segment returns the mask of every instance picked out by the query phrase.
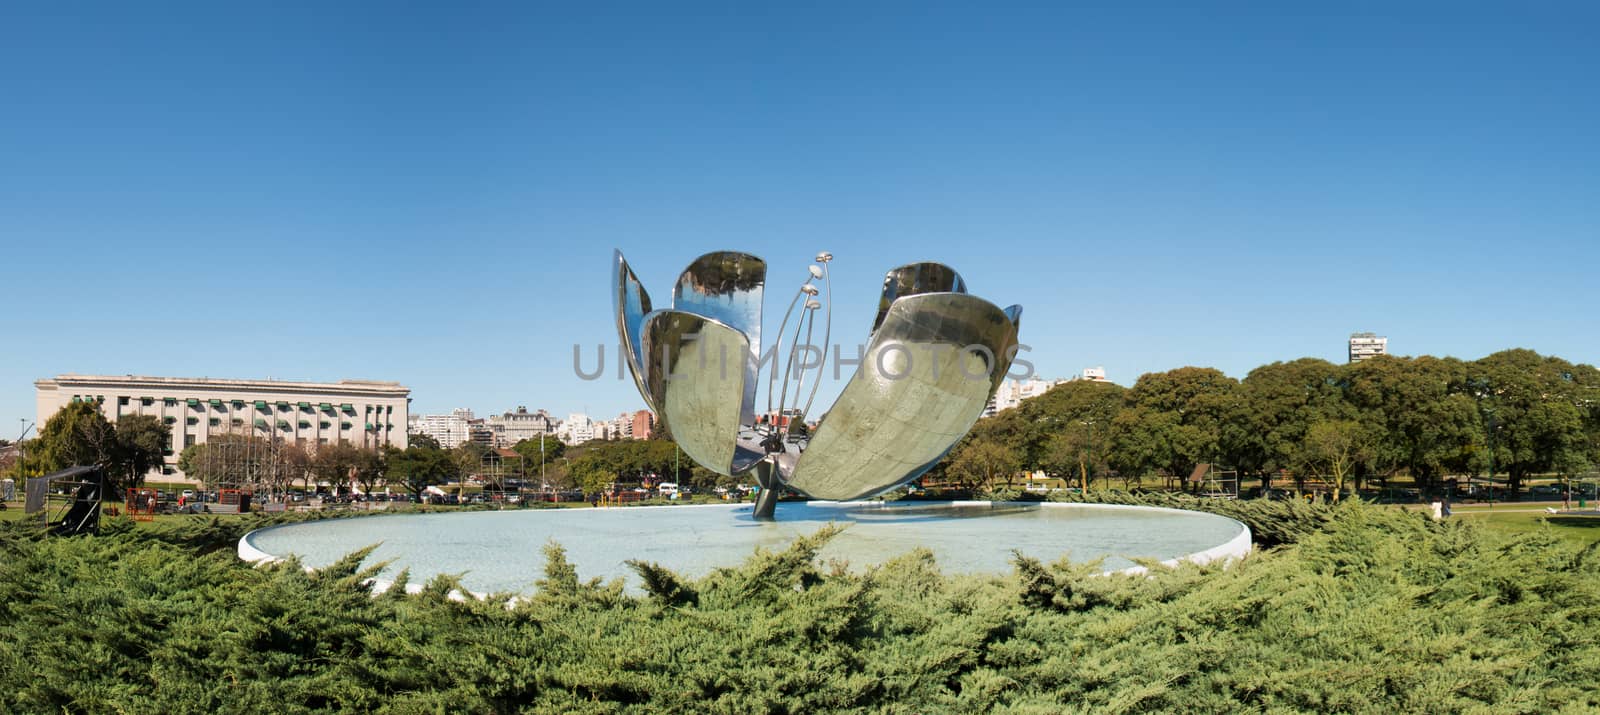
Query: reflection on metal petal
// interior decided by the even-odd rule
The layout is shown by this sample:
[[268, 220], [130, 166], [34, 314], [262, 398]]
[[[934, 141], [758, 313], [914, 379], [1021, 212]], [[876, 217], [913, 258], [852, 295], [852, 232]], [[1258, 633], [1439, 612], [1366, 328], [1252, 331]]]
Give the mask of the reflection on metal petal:
[[766, 271], [766, 261], [750, 254], [728, 251], [709, 253], [698, 258], [683, 271], [674, 287], [674, 309], [706, 316], [744, 333], [749, 338], [752, 354], [759, 352], [761, 341], [762, 302]]
[[736, 474], [735, 464], [752, 464], [760, 455], [751, 456], [737, 446], [736, 437], [741, 427], [741, 414], [751, 410], [747, 374], [743, 368], [750, 343], [741, 332], [719, 322], [698, 315], [672, 310], [652, 312], [645, 320], [642, 343], [645, 372], [645, 388], [659, 418], [686, 455], [698, 463], [721, 474]]
[[1024, 308], [1019, 304], [1015, 304], [1004, 309], [1006, 315], [1011, 321], [1020, 331], [1020, 319]]
[[954, 293], [967, 293], [964, 281], [954, 269], [943, 264], [932, 262], [921, 262], [908, 264], [892, 269], [886, 275], [882, 290], [879, 307], [871, 331], [878, 331], [893, 303], [900, 298], [920, 294], [945, 292]]
[[616, 250], [613, 264], [613, 304], [622, 351], [630, 368], [630, 373], [650, 409], [659, 412], [645, 386], [643, 364], [640, 339], [645, 317], [652, 309], [649, 295], [628, 265], [621, 251]]
[[916, 478], [932, 466], [971, 428], [1009, 366], [1009, 356], [1017, 338], [1016, 326], [1005, 312], [978, 297], [952, 293], [930, 293], [899, 298], [891, 304], [859, 369], [824, 419], [786, 480], [790, 487], [816, 498], [847, 500], [872, 496]]
[[751, 424], [754, 419], [754, 398], [757, 385], [755, 364], [762, 344], [762, 313], [766, 264], [763, 259], [749, 254], [731, 251], [720, 251], [703, 255], [690, 264], [682, 273], [674, 289], [674, 309], [708, 317], [744, 333], [749, 343], [750, 361], [741, 361], [740, 365], [746, 370], [744, 386], [747, 411], [741, 414], [742, 424]]

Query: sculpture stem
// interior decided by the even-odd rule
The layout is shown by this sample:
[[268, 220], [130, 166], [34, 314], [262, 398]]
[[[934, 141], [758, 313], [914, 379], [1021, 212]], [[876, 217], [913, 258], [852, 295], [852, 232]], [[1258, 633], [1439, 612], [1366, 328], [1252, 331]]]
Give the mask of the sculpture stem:
[[754, 519], [762, 521], [775, 521], [775, 507], [780, 495], [780, 486], [776, 474], [776, 466], [772, 458], [768, 457], [757, 463], [754, 470], [760, 489], [757, 495], [752, 515]]

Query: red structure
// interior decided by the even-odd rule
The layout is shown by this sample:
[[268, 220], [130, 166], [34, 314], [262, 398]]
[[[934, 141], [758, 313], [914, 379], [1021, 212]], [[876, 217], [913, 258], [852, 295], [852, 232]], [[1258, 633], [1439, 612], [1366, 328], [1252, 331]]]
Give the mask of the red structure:
[[127, 492], [127, 496], [125, 504], [125, 511], [128, 516], [140, 521], [152, 521], [158, 509], [158, 490], [147, 488], [129, 488]]

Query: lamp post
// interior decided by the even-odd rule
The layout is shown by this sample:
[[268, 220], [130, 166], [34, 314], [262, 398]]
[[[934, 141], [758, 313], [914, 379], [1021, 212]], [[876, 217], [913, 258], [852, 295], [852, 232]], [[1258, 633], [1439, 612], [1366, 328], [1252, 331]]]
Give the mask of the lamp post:
[[[28, 423], [23, 428], [16, 442], [18, 451], [17, 472], [19, 477], [25, 477], [24, 471], [25, 465], [25, 450], [24, 441], [28, 432], [34, 429], [35, 423]], [[27, 418], [19, 418], [19, 423], [27, 423]]]

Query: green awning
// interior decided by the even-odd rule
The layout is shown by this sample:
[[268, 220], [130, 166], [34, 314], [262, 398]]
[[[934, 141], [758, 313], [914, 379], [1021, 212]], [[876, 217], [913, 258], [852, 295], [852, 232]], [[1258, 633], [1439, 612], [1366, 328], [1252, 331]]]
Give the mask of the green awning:
[[176, 417], [169, 416], [164, 418], [165, 423], [170, 425], [176, 422]]
[[208, 399], [208, 404], [214, 407], [219, 407], [219, 408], [223, 406], [223, 401], [220, 399]]
[[255, 427], [264, 429], [270, 427], [267, 421], [259, 418], [253, 421]]
[[254, 407], [259, 410], [264, 410], [268, 408], [268, 403], [265, 401], [254, 401]]
[[237, 409], [242, 409], [245, 403], [241, 400], [232, 400], [232, 406]]
[[329, 411], [333, 410], [333, 405], [330, 403], [321, 403], [317, 406], [322, 410]]
[[195, 398], [187, 398], [186, 403], [190, 406], [198, 406], [200, 403], [199, 399]]
[[307, 402], [299, 402], [297, 406], [302, 409], [311, 409], [311, 403]]
[[276, 406], [282, 409], [285, 409], [289, 407], [289, 403], [286, 401], [277, 401]]
[[347, 421], [342, 421], [340, 424], [340, 428], [346, 430], [350, 429], [353, 425]]
[[349, 403], [344, 403], [340, 405], [340, 409], [347, 412], [353, 412], [354, 410], [353, 404]]
[[311, 427], [311, 423], [308, 421], [302, 420], [298, 422], [298, 427], [302, 429], [308, 429]]
[[291, 425], [288, 421], [284, 420], [277, 420], [277, 427], [281, 429], [285, 430], [289, 429]]

